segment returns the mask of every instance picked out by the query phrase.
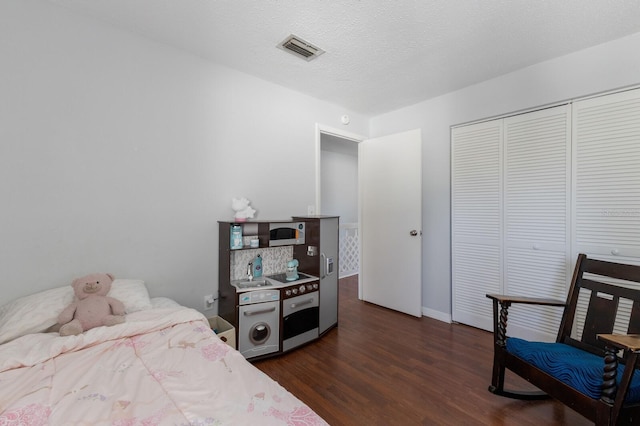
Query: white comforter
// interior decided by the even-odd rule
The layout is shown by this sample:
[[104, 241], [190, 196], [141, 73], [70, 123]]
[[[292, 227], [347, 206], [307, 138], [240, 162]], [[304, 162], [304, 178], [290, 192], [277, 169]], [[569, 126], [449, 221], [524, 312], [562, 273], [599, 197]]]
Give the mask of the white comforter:
[[211, 332], [205, 318], [195, 310], [179, 307], [146, 310], [129, 314], [125, 323], [110, 327], [98, 327], [78, 336], [61, 337], [56, 333], [28, 335], [0, 346], [0, 425], [60, 425], [64, 424], [163, 425], [322, 425], [327, 424], [309, 408], [274, 381], [246, 361], [240, 353], [232, 349]]

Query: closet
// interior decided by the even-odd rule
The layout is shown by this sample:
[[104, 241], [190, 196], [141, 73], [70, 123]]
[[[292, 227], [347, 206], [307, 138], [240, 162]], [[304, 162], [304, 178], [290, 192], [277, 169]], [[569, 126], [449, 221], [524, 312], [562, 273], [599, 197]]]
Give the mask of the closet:
[[[452, 320], [492, 331], [492, 306], [485, 293], [500, 293], [565, 299], [577, 253], [584, 252], [593, 257], [616, 258], [621, 261], [640, 259], [640, 90], [630, 90], [498, 119], [452, 128]], [[514, 306], [510, 312], [510, 335], [554, 341], [561, 314], [559, 309], [522, 306]]]
[[574, 187], [575, 199], [574, 225], [575, 229], [575, 252], [583, 252], [614, 261], [621, 258], [632, 262], [640, 257], [640, 89], [576, 102], [573, 107], [573, 120], [575, 179]]

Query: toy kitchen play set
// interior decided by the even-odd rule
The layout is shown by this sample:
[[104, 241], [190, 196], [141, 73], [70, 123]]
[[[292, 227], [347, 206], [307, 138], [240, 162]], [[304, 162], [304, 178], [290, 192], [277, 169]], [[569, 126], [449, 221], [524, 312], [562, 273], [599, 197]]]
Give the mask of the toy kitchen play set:
[[338, 324], [338, 236], [339, 218], [334, 216], [305, 216], [279, 221], [219, 222], [219, 315], [235, 326], [237, 349], [248, 359], [255, 360], [284, 353], [319, 338]]

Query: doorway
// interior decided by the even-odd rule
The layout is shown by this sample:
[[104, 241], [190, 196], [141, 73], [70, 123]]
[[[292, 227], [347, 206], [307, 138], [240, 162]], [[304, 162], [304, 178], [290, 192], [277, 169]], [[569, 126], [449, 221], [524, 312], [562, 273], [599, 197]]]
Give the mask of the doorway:
[[[358, 148], [357, 161], [358, 167], [357, 171], [358, 227], [359, 234], [358, 297], [363, 300], [419, 317], [422, 313], [421, 303], [422, 283], [421, 277], [422, 195], [422, 176], [421, 129], [416, 129], [391, 135], [370, 139], [317, 125], [316, 138], [316, 211], [321, 214], [339, 214], [325, 210], [322, 187], [325, 175], [333, 175], [333, 170], [323, 172], [322, 159], [330, 158], [322, 151], [323, 137], [328, 146], [355, 142]], [[343, 185], [339, 185], [338, 193], [343, 190]]]
[[340, 216], [339, 240], [340, 249], [339, 268], [339, 278], [353, 277], [357, 279], [359, 271], [360, 246], [359, 241], [358, 166], [358, 143], [364, 138], [334, 129], [320, 128], [318, 132], [319, 144], [317, 169], [319, 173], [316, 181], [319, 186], [316, 191], [316, 209], [318, 214]]

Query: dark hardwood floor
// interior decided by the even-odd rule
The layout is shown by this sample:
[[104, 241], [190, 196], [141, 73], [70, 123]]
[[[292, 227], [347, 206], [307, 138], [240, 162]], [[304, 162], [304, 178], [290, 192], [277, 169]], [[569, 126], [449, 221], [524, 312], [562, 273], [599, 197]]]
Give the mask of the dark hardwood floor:
[[[424, 317], [417, 318], [357, 300], [357, 276], [341, 280], [339, 294], [339, 325], [322, 338], [282, 356], [255, 362], [255, 366], [270, 376], [307, 404], [331, 425], [558, 425], [592, 425], [583, 417], [554, 400], [536, 401], [519, 401], [492, 395], [487, 389], [490, 382], [492, 362], [492, 335], [485, 331], [462, 325], [450, 324]], [[507, 382], [513, 388], [527, 389], [529, 385], [517, 377], [508, 375]]]

